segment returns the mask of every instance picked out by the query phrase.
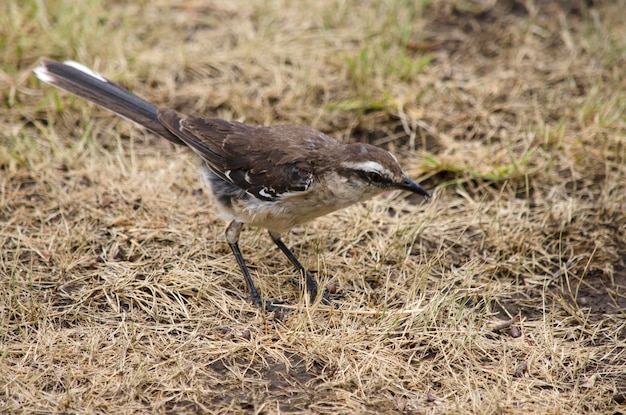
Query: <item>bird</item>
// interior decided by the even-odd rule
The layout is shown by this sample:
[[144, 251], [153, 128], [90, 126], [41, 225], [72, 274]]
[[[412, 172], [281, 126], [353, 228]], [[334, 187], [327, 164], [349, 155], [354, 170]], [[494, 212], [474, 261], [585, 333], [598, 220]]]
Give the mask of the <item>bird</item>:
[[404, 172], [393, 154], [386, 150], [366, 143], [344, 143], [312, 128], [300, 125], [257, 126], [218, 118], [187, 116], [172, 109], [156, 106], [78, 62], [72, 61], [61, 62], [43, 56], [33, 72], [39, 80], [92, 102], [118, 115], [141, 125], [155, 134], [177, 145], [187, 146], [201, 158], [201, 174], [217, 206], [218, 217], [226, 222], [225, 239], [233, 254], [247, 285], [250, 298], [256, 305], [267, 312], [280, 311], [282, 307], [270, 301], [265, 301], [256, 287], [239, 247], [239, 238], [243, 225], [267, 229], [270, 238], [303, 277], [305, 289], [311, 303], [318, 297], [318, 283], [282, 240], [282, 235], [294, 227], [335, 211], [369, 199], [385, 191], [397, 189], [429, 197], [430, 193]]

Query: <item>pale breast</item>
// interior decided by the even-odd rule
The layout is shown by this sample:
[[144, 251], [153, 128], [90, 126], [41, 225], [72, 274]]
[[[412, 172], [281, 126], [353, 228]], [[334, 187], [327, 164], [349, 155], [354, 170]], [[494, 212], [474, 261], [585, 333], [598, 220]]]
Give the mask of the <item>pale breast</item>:
[[380, 193], [380, 189], [374, 187], [359, 190], [355, 192], [353, 187], [358, 185], [350, 182], [351, 179], [331, 173], [323, 182], [317, 182], [306, 191], [287, 194], [278, 200], [270, 202], [255, 200], [247, 200], [237, 204], [235, 209], [239, 220], [251, 225], [265, 228], [277, 233], [284, 233], [294, 226], [308, 222], [316, 218], [344, 208], [358, 202], [366, 200]]
[[315, 182], [305, 191], [296, 191], [283, 194], [280, 198], [268, 201], [259, 199], [228, 182], [224, 181], [209, 169], [205, 167], [202, 171], [205, 181], [214, 197], [220, 211], [219, 217], [226, 221], [235, 220], [250, 225], [267, 229], [278, 234], [284, 233], [293, 227], [310, 221], [316, 218], [344, 208], [358, 202], [366, 200], [380, 193], [380, 189], [376, 187], [363, 187], [362, 182], [356, 181], [349, 177], [341, 176], [335, 173], [330, 173], [320, 180]]

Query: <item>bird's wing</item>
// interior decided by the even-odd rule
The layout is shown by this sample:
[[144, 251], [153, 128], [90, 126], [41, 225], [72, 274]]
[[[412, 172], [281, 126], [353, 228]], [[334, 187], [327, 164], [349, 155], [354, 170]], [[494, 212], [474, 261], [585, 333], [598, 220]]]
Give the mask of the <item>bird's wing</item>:
[[313, 182], [320, 165], [319, 161], [324, 159], [321, 155], [333, 150], [339, 143], [333, 139], [307, 127], [293, 126], [261, 127], [214, 118], [205, 118], [185, 117], [172, 110], [166, 109], [158, 109], [158, 116], [161, 123], [204, 159], [213, 172], [225, 181], [229, 182], [261, 200], [275, 200], [287, 195], [307, 191]]

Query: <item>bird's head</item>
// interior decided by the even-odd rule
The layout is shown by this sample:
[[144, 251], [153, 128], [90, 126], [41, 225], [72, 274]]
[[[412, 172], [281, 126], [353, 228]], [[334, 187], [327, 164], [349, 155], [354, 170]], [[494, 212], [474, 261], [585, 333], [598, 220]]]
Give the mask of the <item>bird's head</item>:
[[386, 190], [398, 189], [408, 191], [419, 194], [425, 197], [430, 197], [430, 194], [416, 182], [410, 178], [404, 173], [397, 160], [391, 153], [381, 148], [366, 144], [352, 144], [347, 146], [343, 159], [339, 164], [343, 174], [349, 177], [349, 182], [353, 187], [358, 187], [367, 195], [373, 195]]

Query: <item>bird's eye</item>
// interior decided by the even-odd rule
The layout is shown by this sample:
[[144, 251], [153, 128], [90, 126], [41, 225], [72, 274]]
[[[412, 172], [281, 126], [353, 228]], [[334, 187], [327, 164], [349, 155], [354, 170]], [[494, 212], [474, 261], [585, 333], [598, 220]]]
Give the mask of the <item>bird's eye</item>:
[[383, 180], [383, 176], [376, 172], [368, 172], [367, 174], [367, 178], [368, 178], [370, 182], [375, 183], [381, 183]]

